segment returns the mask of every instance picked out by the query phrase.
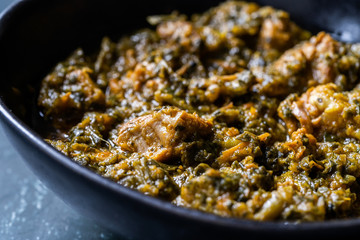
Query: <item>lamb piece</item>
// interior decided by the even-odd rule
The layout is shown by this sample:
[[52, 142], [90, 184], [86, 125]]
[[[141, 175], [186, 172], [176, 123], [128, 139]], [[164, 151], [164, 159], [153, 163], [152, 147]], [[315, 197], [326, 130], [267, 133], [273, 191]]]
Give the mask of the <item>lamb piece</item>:
[[342, 88], [342, 90], [348, 90], [353, 88], [358, 78], [359, 67], [358, 67], [360, 60], [352, 50], [350, 46], [342, 44], [331, 38], [331, 36], [322, 32], [312, 38], [308, 41], [304, 42], [294, 48], [287, 51], [277, 60], [265, 68], [252, 69], [255, 76], [259, 83], [254, 86], [252, 90], [271, 96], [285, 96], [291, 93], [301, 93], [305, 91], [310, 87], [328, 83], [334, 83]]
[[356, 89], [348, 92], [341, 92], [340, 88], [334, 84], [330, 83], [331, 84], [321, 85], [310, 89], [300, 97], [295, 96], [291, 96], [282, 103], [281, 103], [278, 111], [280, 116], [286, 124], [290, 133], [296, 130], [297, 127], [304, 127], [308, 133], [312, 133], [317, 139], [321, 139], [325, 137], [329, 134], [333, 134], [335, 137], [342, 138], [350, 137], [353, 138], [360, 139], [360, 133], [359, 129], [360, 125], [360, 114], [359, 110], [360, 96], [360, 90]]
[[272, 7], [264, 7], [259, 10], [260, 14], [267, 17], [264, 19], [259, 32], [259, 36], [257, 48], [259, 50], [277, 50], [281, 52], [286, 50], [303, 40], [307, 40], [311, 36], [308, 32], [303, 30], [290, 20], [289, 14], [283, 11], [279, 10], [275, 11]]
[[190, 51], [195, 51], [195, 49], [199, 46], [200, 40], [200, 36], [195, 30], [192, 23], [188, 21], [177, 19], [179, 20], [171, 21], [167, 21], [163, 22], [157, 26], [157, 32], [160, 37], [161, 38], [166, 39], [171, 42], [172, 41], [178, 42], [180, 45], [184, 47]]
[[180, 109], [168, 107], [159, 111], [155, 111], [151, 114], [139, 117], [129, 121], [120, 127], [118, 136], [117, 143], [123, 150], [131, 152], [136, 152], [144, 154], [147, 157], [162, 162], [166, 161], [174, 157], [181, 155], [182, 151], [182, 142], [186, 142], [195, 141], [199, 139], [209, 137], [212, 132], [212, 123], [201, 118], [196, 114], [190, 114]]
[[[270, 47], [270, 48], [277, 47], [291, 47], [293, 42], [297, 42], [300, 40], [304, 40], [309, 34], [308, 32], [301, 29], [294, 23], [290, 21], [289, 14], [281, 10], [278, 10], [268, 6], [261, 7], [255, 3], [250, 3], [239, 1], [228, 1], [216, 7], [211, 9], [204, 14], [195, 18], [195, 26], [200, 27], [206, 25], [215, 30], [221, 33], [234, 35], [238, 37], [249, 36], [254, 36], [256, 37], [260, 35], [259, 46]], [[275, 31], [279, 31], [282, 36], [275, 34]]]

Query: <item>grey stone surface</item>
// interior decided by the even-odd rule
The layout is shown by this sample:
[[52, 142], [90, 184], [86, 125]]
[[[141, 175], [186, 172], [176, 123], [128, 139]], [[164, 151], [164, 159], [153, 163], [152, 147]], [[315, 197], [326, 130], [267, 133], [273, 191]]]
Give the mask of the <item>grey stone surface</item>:
[[41, 240], [45, 239], [56, 240], [68, 239], [77, 240], [85, 239], [86, 240], [98, 239], [109, 240], [118, 239], [110, 231], [83, 217], [75, 212], [41, 183], [28, 168], [21, 158], [7, 140], [0, 128], [0, 160], [1, 164], [0, 173], [0, 240]]
[[[75, 212], [41, 183], [33, 173], [28, 168], [11, 144], [9, 143], [0, 126], [0, 161], [1, 165], [0, 170], [0, 240], [61, 240], [65, 239], [74, 240], [89, 240], [96, 239], [113, 240], [118, 238], [108, 230], [81, 216]], [[12, 0], [0, 0], [0, 12], [14, 1]]]

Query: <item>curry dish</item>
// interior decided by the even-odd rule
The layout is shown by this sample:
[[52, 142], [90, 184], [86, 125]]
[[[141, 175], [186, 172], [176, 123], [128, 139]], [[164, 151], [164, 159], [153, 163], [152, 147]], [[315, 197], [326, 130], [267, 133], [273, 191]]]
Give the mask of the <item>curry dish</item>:
[[253, 3], [228, 1], [201, 14], [186, 16], [176, 12], [170, 15], [150, 16], [147, 20], [153, 26], [123, 37], [117, 42], [105, 37], [97, 53], [89, 54], [78, 48], [68, 59], [59, 64], [43, 79], [37, 103], [43, 116], [54, 128], [46, 137], [46, 141], [73, 160], [122, 185], [168, 201], [178, 206], [195, 209], [223, 216], [259, 220], [313, 221], [360, 216], [360, 44], [341, 43], [333, 39], [329, 34], [321, 32], [313, 36], [289, 20], [289, 13], [266, 6], [261, 7]]

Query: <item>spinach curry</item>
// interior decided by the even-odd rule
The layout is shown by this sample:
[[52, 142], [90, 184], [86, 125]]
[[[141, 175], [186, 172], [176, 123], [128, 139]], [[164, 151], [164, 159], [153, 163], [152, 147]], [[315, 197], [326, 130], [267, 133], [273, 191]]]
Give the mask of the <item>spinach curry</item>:
[[73, 160], [122, 185], [171, 202], [176, 205], [225, 216], [259, 220], [315, 221], [360, 216], [360, 44], [347, 44], [336, 41], [328, 34], [321, 32], [314, 36], [290, 21], [288, 13], [267, 6], [261, 7], [253, 3], [228, 1], [204, 13], [189, 17], [175, 12], [170, 15], [147, 17], [153, 28], [140, 30], [115, 42], [105, 36], [97, 53], [89, 56], [79, 48], [66, 60], [58, 64], [43, 80], [38, 99], [38, 105], [44, 117], [55, 129], [46, 136], [46, 141]]

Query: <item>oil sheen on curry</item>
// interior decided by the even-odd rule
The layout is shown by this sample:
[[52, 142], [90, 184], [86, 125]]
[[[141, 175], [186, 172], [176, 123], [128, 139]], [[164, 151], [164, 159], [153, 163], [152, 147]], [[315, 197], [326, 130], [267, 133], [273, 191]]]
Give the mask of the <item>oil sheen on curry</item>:
[[147, 17], [153, 28], [139, 30], [116, 41], [105, 37], [96, 53], [91, 55], [79, 49], [58, 65], [43, 79], [38, 100], [38, 105], [44, 117], [54, 128], [46, 137], [46, 141], [76, 162], [115, 182], [148, 195], [166, 200], [176, 205], [228, 217], [257, 220], [316, 221], [360, 216], [360, 44], [349, 44], [336, 41], [329, 34], [322, 32], [312, 35], [291, 21], [288, 13], [266, 6], [262, 7], [252, 3], [228, 1], [201, 14], [186, 16], [176, 12], [170, 15]]

